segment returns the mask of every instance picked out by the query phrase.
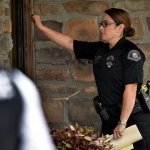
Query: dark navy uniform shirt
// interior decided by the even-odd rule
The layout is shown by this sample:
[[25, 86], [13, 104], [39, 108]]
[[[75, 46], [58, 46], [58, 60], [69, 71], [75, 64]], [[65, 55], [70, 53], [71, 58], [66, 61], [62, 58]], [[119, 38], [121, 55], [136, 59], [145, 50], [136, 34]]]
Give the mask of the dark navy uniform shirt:
[[86, 42], [74, 40], [74, 49], [75, 55], [77, 59], [88, 59], [93, 61], [93, 70], [97, 87], [99, 95], [102, 99], [104, 105], [113, 106], [113, 105], [117, 106], [117, 104], [120, 108], [122, 102], [123, 92], [126, 84], [137, 83], [142, 83], [143, 81], [143, 66], [145, 59], [145, 57], [143, 53], [136, 45], [129, 41], [122, 37], [114, 47], [110, 49], [108, 44], [107, 44], [103, 42]]

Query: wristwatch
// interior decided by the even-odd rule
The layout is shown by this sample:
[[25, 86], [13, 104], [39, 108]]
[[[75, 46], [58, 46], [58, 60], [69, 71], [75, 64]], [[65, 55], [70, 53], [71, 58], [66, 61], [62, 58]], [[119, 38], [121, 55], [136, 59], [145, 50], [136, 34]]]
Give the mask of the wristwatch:
[[126, 128], [126, 122], [119, 120], [118, 123], [118, 125], [124, 125]]

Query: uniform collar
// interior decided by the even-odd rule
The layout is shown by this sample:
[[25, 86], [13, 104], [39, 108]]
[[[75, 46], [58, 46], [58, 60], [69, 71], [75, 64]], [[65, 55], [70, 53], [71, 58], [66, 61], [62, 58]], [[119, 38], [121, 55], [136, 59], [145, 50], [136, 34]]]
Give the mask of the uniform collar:
[[117, 49], [122, 45], [123, 41], [127, 40], [124, 38], [126, 37], [122, 37], [112, 48], [109, 48], [109, 51], [112, 51]]

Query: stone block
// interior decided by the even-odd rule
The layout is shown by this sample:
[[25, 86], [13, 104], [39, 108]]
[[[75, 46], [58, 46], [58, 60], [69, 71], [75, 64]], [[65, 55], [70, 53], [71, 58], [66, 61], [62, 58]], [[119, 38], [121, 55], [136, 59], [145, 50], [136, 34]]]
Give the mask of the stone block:
[[5, 8], [5, 16], [10, 16], [11, 14], [10, 13], [10, 9], [9, 8]]
[[77, 92], [77, 88], [75, 86], [69, 85], [65, 85], [59, 84], [59, 85], [44, 83], [46, 84], [42, 83], [41, 84], [39, 83], [38, 85], [39, 89], [41, 92], [42, 93], [59, 93], [57, 95], [61, 93], [61, 94], [68, 93], [73, 93]]
[[115, 7], [122, 8], [132, 11], [141, 11], [145, 10], [145, 11], [149, 9], [150, 7], [150, 1], [148, 0], [127, 0], [125, 1], [119, 1], [115, 3]]
[[67, 35], [72, 37], [74, 39], [89, 41], [95, 41], [99, 40], [100, 36], [99, 28], [97, 22], [97, 21], [95, 18], [94, 20], [90, 19], [71, 19], [67, 21], [65, 27], [65, 34], [67, 34]]
[[10, 52], [12, 48], [13, 45], [12, 42], [11, 36], [8, 34], [4, 34], [0, 36], [0, 54], [8, 54], [8, 52]]
[[72, 74], [74, 80], [82, 82], [90, 82], [95, 81], [94, 78], [93, 72], [91, 68], [74, 68]]
[[92, 99], [84, 98], [81, 98], [77, 99], [71, 99], [69, 102], [68, 111], [69, 121], [72, 123], [77, 123], [81, 125], [92, 126], [90, 125], [97, 127], [97, 128], [100, 127], [101, 123], [99, 116], [97, 115], [93, 104], [93, 100]]
[[0, 21], [0, 34], [4, 33], [3, 32], [3, 28], [2, 21]]
[[11, 33], [12, 31], [12, 26], [10, 18], [9, 18], [3, 21], [3, 32], [7, 32]]
[[135, 30], [135, 35], [132, 37], [128, 39], [131, 39], [138, 40], [143, 39], [144, 35], [143, 28], [142, 24], [139, 18], [140, 17], [133, 17], [131, 18], [132, 26]]
[[0, 6], [0, 16], [3, 16], [4, 14], [4, 7], [2, 6]]
[[36, 63], [50, 64], [55, 65], [65, 65], [71, 63], [72, 59], [71, 54], [62, 49], [58, 48], [52, 47], [50, 48], [42, 48], [38, 50], [36, 50]]
[[144, 82], [147, 82], [145, 81], [150, 80], [150, 44], [138, 44], [137, 46], [143, 51], [146, 57], [146, 60], [145, 61], [143, 71], [144, 69]]
[[88, 93], [97, 93], [97, 88], [94, 86], [87, 86], [89, 87], [85, 87], [83, 90], [83, 92]]
[[150, 80], [150, 57], [149, 59], [147, 58], [144, 64], [144, 82], [145, 84], [147, 80]]
[[34, 14], [42, 16], [40, 15], [42, 15], [41, 12], [40, 8], [40, 4], [36, 4], [32, 7], [35, 7], [33, 8], [34, 10]]
[[68, 71], [65, 69], [56, 69], [58, 68], [54, 69], [47, 68], [44, 68], [40, 69], [36, 69], [36, 76], [37, 80], [66, 80], [68, 77]]
[[64, 12], [61, 10], [61, 6], [56, 4], [52, 4], [46, 3], [45, 4], [41, 4], [40, 8], [42, 16], [43, 15], [50, 15], [48, 14], [55, 15], [63, 15]]
[[150, 17], [147, 17], [146, 19], [147, 21], [147, 25], [150, 33]]
[[[43, 24], [48, 27], [58, 32], [62, 32], [62, 28], [63, 24], [60, 22], [58, 22], [54, 20], [49, 20], [47, 21], [42, 21]], [[47, 41], [51, 40], [47, 37], [40, 31], [35, 27], [35, 33], [34, 31], [35, 35], [36, 36], [34, 36], [36, 41]]]
[[11, 63], [9, 57], [6, 55], [0, 55], [0, 66], [4, 67], [2, 68], [10, 69], [11, 65]]
[[64, 8], [70, 13], [74, 13], [74, 12], [82, 14], [91, 15], [99, 16], [103, 11], [109, 8], [109, 6], [107, 2], [103, 1], [88, 1], [78, 0], [74, 0], [66, 3], [64, 3]]
[[137, 46], [143, 51], [147, 59], [150, 59], [150, 44], [138, 44]]
[[54, 101], [49, 99], [45, 100], [44, 100], [42, 104], [43, 104], [43, 107], [48, 124], [49, 123], [60, 123], [64, 122], [64, 108], [63, 101], [59, 101], [58, 99], [58, 101]]

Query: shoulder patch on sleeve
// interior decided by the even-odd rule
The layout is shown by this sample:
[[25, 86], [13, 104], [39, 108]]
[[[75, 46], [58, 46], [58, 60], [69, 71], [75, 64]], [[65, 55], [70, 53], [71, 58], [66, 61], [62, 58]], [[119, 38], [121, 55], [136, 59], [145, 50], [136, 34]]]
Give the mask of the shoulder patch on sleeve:
[[127, 59], [135, 61], [139, 61], [141, 58], [141, 57], [140, 53], [136, 50], [133, 50], [129, 51], [127, 58]]

